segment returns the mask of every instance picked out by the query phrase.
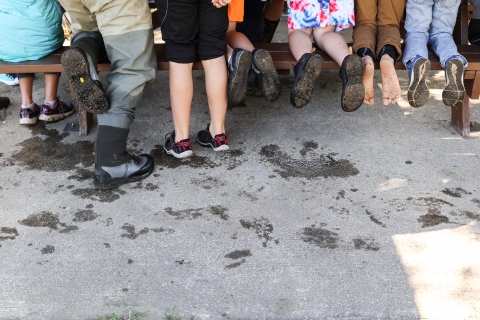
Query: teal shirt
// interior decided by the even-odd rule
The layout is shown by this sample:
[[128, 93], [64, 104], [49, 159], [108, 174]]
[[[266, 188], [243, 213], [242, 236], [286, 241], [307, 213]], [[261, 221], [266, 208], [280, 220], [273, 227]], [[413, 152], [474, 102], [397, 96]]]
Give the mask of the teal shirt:
[[29, 60], [37, 60], [53, 52], [61, 47], [64, 41], [64, 35], [62, 25], [62, 10], [57, 0], [0, 0], [0, 59], [6, 61], [13, 62], [17, 62]]

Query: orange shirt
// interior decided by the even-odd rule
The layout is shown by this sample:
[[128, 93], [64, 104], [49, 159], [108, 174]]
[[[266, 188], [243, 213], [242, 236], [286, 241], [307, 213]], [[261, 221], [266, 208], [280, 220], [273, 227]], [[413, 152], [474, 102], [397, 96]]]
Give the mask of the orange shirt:
[[228, 5], [228, 14], [229, 22], [236, 22], [238, 23], [243, 22], [244, 14], [244, 0], [231, 0], [231, 1]]

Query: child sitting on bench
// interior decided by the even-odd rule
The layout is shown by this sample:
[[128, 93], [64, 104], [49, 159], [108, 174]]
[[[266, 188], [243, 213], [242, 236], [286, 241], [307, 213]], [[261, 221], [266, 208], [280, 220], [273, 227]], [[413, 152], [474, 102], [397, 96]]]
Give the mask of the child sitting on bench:
[[429, 90], [426, 83], [426, 79], [430, 70], [430, 62], [428, 58], [427, 44], [430, 43], [433, 50], [439, 58], [441, 66], [445, 69], [446, 86], [442, 94], [444, 104], [452, 107], [462, 103], [465, 95], [465, 90], [463, 82], [464, 70], [468, 63], [466, 59], [458, 53], [452, 34], [457, 19], [457, 15], [461, 0], [407, 0], [405, 28], [406, 32], [406, 46], [404, 51], [403, 62], [407, 69], [409, 76], [408, 99], [411, 106], [418, 107], [425, 105], [429, 97]]
[[341, 66], [339, 75], [342, 81], [341, 106], [344, 111], [351, 112], [359, 108], [364, 100], [365, 90], [362, 79], [363, 71], [363, 63], [359, 55], [351, 55], [343, 37], [335, 31], [354, 27], [354, 8], [353, 1], [347, 0], [294, 0], [289, 2], [288, 19], [288, 40], [290, 49], [297, 63], [294, 67], [295, 80], [291, 90], [290, 101], [295, 108], [302, 108], [309, 103], [313, 93], [315, 80], [320, 73], [323, 61], [320, 55], [312, 52], [312, 37], [321, 50], [326, 53]]
[[263, 49], [255, 49], [253, 45], [243, 33], [235, 31], [237, 23], [242, 22], [244, 14], [244, 0], [232, 0], [228, 6], [229, 26], [227, 32], [227, 41], [228, 45], [227, 50], [228, 78], [228, 97], [229, 105], [237, 105], [243, 101], [247, 90], [247, 82], [249, 73], [252, 68], [255, 73], [263, 93], [264, 98], [269, 102], [276, 101], [280, 95], [281, 91], [281, 83], [269, 52]]

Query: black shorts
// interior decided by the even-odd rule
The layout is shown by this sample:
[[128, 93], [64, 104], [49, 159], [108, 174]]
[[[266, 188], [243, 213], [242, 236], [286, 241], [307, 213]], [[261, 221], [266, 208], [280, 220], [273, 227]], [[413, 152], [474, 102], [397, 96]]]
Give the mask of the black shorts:
[[161, 25], [162, 37], [166, 44], [166, 57], [168, 61], [179, 63], [190, 63], [195, 61], [197, 57], [201, 60], [209, 60], [225, 55], [227, 49], [226, 32], [228, 28], [228, 11], [227, 7], [217, 8], [212, 4], [211, 0], [156, 0], [157, 7]]

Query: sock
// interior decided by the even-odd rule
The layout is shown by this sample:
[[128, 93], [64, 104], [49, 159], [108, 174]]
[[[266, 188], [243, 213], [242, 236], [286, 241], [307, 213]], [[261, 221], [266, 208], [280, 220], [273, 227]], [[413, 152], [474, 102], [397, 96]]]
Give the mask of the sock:
[[380, 53], [378, 58], [379, 60], [386, 54], [390, 56], [395, 62], [398, 56], [398, 55], [397, 51], [395, 47], [391, 45], [385, 45], [382, 49]]
[[51, 108], [53, 107], [56, 101], [57, 100], [49, 101], [45, 100], [44, 103], [46, 105]]
[[361, 57], [370, 56], [374, 62], [375, 60], [374, 54], [372, 50], [368, 48], [361, 48], [359, 49], [358, 49], [356, 54]]
[[24, 109], [33, 109], [34, 105], [34, 103], [26, 105], [21, 105], [21, 108]]
[[230, 55], [227, 60], [228, 65], [231, 61], [232, 55]]

